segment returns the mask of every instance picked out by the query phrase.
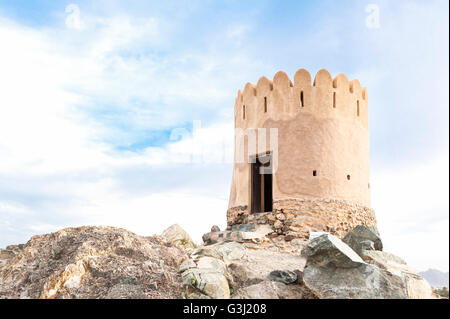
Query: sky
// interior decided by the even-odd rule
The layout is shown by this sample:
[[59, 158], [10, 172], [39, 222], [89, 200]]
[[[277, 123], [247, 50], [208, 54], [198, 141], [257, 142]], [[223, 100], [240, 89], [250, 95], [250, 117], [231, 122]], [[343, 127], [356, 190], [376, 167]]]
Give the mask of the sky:
[[297, 69], [305, 68], [313, 75], [324, 67], [334, 76], [342, 72], [350, 79], [356, 78], [368, 88], [369, 102], [372, 206], [375, 210], [385, 249], [400, 256], [419, 271], [435, 268], [448, 272], [449, 258], [449, 6], [448, 1], [181, 1], [104, 1], [0, 0], [0, 246], [26, 242], [31, 236], [83, 225], [109, 225], [125, 228], [142, 235], [160, 233], [173, 223], [178, 223], [199, 242], [213, 224], [225, 227], [232, 172], [234, 98], [247, 82], [256, 83], [261, 76], [271, 77], [281, 69], [292, 78]]

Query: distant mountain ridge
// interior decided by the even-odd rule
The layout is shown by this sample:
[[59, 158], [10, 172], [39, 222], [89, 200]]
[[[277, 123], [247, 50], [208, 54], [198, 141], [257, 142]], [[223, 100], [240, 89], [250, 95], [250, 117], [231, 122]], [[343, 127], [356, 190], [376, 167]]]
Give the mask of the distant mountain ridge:
[[436, 288], [447, 287], [449, 287], [449, 272], [443, 272], [439, 270], [433, 269], [428, 269], [427, 271], [423, 272], [419, 272], [419, 275], [426, 279], [429, 283], [432, 286]]

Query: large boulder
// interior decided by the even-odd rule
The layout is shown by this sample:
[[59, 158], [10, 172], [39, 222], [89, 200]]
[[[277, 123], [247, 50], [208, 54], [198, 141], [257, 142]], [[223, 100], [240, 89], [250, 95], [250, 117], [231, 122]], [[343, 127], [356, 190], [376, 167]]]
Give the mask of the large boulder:
[[415, 270], [408, 266], [406, 262], [399, 257], [387, 252], [381, 251], [369, 251], [367, 250], [363, 252], [363, 259], [367, 262], [387, 271], [402, 278], [405, 283], [406, 289], [407, 297], [411, 299], [430, 299], [434, 298], [432, 288], [427, 281], [420, 276]]
[[228, 271], [233, 278], [234, 283], [239, 286], [248, 286], [257, 284], [265, 280], [264, 276], [259, 273], [255, 272], [249, 265], [240, 262], [231, 263], [228, 267]]
[[229, 266], [234, 262], [242, 259], [245, 255], [245, 249], [239, 243], [231, 242], [224, 242], [212, 245], [199, 247], [191, 251], [189, 258], [182, 263], [179, 268], [186, 291], [185, 298], [196, 299], [206, 297], [216, 299], [226, 299], [230, 298], [231, 291], [234, 285], [233, 275], [230, 272]]
[[344, 236], [343, 241], [345, 243], [353, 249], [358, 255], [362, 256], [363, 250], [374, 250], [383, 251], [383, 244], [377, 229], [375, 227], [360, 225], [358, 225], [350, 231]]
[[303, 275], [303, 280], [305, 284], [318, 298], [345, 299], [352, 299], [356, 298], [369, 299], [403, 299], [407, 298], [405, 284], [402, 278], [385, 270], [381, 269], [374, 265], [364, 262], [350, 247], [334, 236], [330, 234], [326, 234], [312, 240], [303, 251], [302, 254], [306, 256], [307, 260]]
[[336, 237], [330, 234], [324, 234], [310, 241], [309, 243], [302, 252], [302, 255], [306, 257], [308, 263], [323, 267], [332, 266], [336, 268], [355, 268], [365, 263], [349, 246]]
[[[192, 287], [197, 289], [210, 298], [219, 299], [230, 299], [230, 290], [228, 282], [226, 266], [223, 261], [209, 256], [204, 256], [195, 261], [191, 260], [192, 262], [191, 266], [184, 264], [180, 267], [180, 271], [185, 269], [182, 274], [182, 279], [184, 287]], [[193, 296], [186, 295], [187, 298], [192, 298]]]
[[160, 235], [170, 242], [177, 245], [181, 246], [185, 248], [194, 248], [197, 246], [196, 245], [190, 236], [182, 227], [177, 224], [175, 224], [163, 231], [164, 232]]
[[202, 246], [192, 251], [191, 257], [195, 259], [201, 256], [207, 256], [216, 258], [221, 260], [228, 265], [234, 261], [239, 260], [244, 257], [245, 253], [245, 248], [238, 243], [234, 242], [223, 242], [207, 246]]

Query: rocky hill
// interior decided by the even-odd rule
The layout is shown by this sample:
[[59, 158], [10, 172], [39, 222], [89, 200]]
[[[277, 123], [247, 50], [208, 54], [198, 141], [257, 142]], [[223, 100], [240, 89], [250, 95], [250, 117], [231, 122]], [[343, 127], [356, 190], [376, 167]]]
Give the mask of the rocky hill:
[[142, 237], [123, 229], [108, 227], [84, 227], [64, 229], [51, 234], [32, 237], [26, 244], [6, 247], [0, 251], [0, 298], [225, 298], [271, 298], [275, 299], [344, 298], [433, 298], [432, 290], [428, 283], [410, 268], [398, 257], [382, 251], [382, 243], [376, 230], [368, 227], [358, 226], [347, 234], [342, 241], [330, 234], [324, 234], [308, 241], [276, 241], [268, 236], [264, 225], [245, 225], [231, 231], [221, 231], [215, 225], [209, 233], [204, 235], [204, 244], [198, 247], [186, 232], [177, 225], [173, 225], [160, 235]]
[[125, 230], [111, 227], [81, 227], [64, 229], [52, 234], [32, 237], [25, 245], [11, 246], [2, 251], [2, 258], [9, 257], [0, 268], [0, 298], [179, 298], [182, 292], [181, 278], [178, 272], [178, 266], [187, 256], [185, 250], [158, 236], [144, 238]]

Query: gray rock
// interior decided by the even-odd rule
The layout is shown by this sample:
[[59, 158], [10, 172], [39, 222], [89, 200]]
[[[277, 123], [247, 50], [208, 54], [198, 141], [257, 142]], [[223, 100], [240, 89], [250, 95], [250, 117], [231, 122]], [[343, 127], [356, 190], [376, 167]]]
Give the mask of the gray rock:
[[[203, 267], [205, 266], [208, 268], [198, 268], [190, 269], [186, 271], [182, 274], [182, 281], [184, 286], [194, 287], [199, 290], [204, 294], [214, 299], [230, 299], [230, 290], [227, 279], [222, 270], [217, 267], [218, 260], [212, 261], [206, 261], [205, 259]], [[211, 263], [207, 266], [206, 263]], [[203, 257], [206, 258], [211, 258], [209, 257]]]
[[279, 270], [275, 270], [270, 273], [268, 277], [271, 281], [275, 281], [284, 283], [285, 284], [291, 284], [297, 282], [297, 275], [295, 272], [289, 271]]
[[215, 258], [222, 260], [223, 257], [222, 256], [217, 250], [212, 247], [208, 246], [201, 246], [193, 251], [190, 255], [191, 258], [195, 260], [197, 260], [202, 257], [205, 256], [207, 256]]
[[295, 270], [294, 272], [295, 272], [297, 276], [297, 280], [296, 283], [298, 284], [302, 284], [303, 282], [303, 272], [299, 270]]
[[362, 252], [365, 250], [376, 250], [383, 251], [383, 244], [377, 229], [374, 227], [366, 226], [362, 225], [358, 225], [346, 234], [343, 240], [346, 244], [350, 246], [358, 255], [362, 256]]
[[362, 252], [367, 251], [373, 251], [377, 250], [375, 248], [374, 242], [369, 240], [365, 240], [361, 242], [361, 250]]
[[234, 282], [242, 286], [248, 286], [257, 284], [263, 281], [264, 279], [265, 278], [261, 278], [260, 274], [256, 273], [249, 268], [248, 266], [237, 263], [232, 263], [228, 266], [228, 270], [233, 278]]
[[177, 245], [181, 246], [185, 248], [194, 248], [197, 246], [196, 245], [187, 232], [177, 224], [175, 224], [164, 230], [161, 236], [165, 238], [170, 242]]
[[237, 232], [227, 231], [212, 231], [208, 233], [205, 233], [202, 237], [202, 238], [204, 245], [212, 245], [217, 243], [233, 241], [234, 236], [235, 237], [234, 233], [236, 233]]
[[222, 259], [227, 265], [233, 262], [233, 261], [240, 260], [245, 256], [245, 248], [240, 244], [236, 242], [226, 242], [224, 243], [220, 243], [212, 246], [213, 249], [219, 253], [222, 258]]
[[179, 267], [178, 272], [181, 273], [189, 269], [194, 268], [197, 266], [195, 262], [191, 259], [185, 259], [187, 260], [183, 261]]
[[243, 288], [237, 293], [233, 297], [233, 299], [279, 299], [277, 292], [278, 288], [273, 282], [265, 281], [260, 283], [248, 286]]
[[241, 244], [234, 242], [223, 242], [207, 246], [203, 246], [196, 249], [190, 255], [192, 259], [198, 259], [203, 256], [207, 256], [215, 258], [223, 261], [227, 264], [231, 263], [234, 260], [241, 259], [245, 254], [245, 248]]
[[218, 259], [212, 257], [206, 256], [205, 257], [201, 257], [196, 263], [198, 269], [204, 270], [209, 272], [213, 272], [222, 274], [226, 274], [226, 266], [224, 262]]
[[354, 268], [336, 268], [332, 266], [322, 267], [313, 264], [307, 265], [304, 270], [304, 283], [318, 298], [323, 299], [406, 299], [407, 297], [405, 284], [402, 278], [391, 273], [369, 264], [363, 264]]
[[10, 245], [6, 246], [5, 250], [11, 250], [15, 252], [19, 252], [19, 251], [23, 250], [24, 246], [24, 244], [18, 244], [16, 245]]
[[330, 233], [326, 232], [315, 232], [311, 231], [309, 234], [309, 239], [312, 240], [323, 235], [328, 234]]
[[[179, 270], [181, 274], [183, 286], [189, 290], [190, 287], [201, 292], [201, 294], [214, 299], [226, 299], [230, 298], [230, 286], [233, 287], [233, 277], [229, 274], [225, 261], [233, 260], [235, 258], [241, 258], [243, 253], [243, 249], [238, 243], [224, 243], [196, 249], [190, 254], [190, 258], [182, 263]], [[187, 299], [199, 299], [198, 293], [188, 291], [185, 295]]]
[[210, 233], [206, 233], [202, 235], [202, 240], [204, 245], [208, 245], [216, 243], [218, 241], [214, 240], [217, 238], [213, 238], [211, 234], [215, 233], [213, 232], [208, 232]]
[[302, 252], [307, 258], [306, 266], [303, 273], [303, 280], [305, 285], [319, 298], [343, 299], [403, 299], [407, 298], [406, 287], [404, 280], [400, 276], [371, 264], [364, 262], [350, 247], [334, 236], [329, 235], [323, 235], [312, 240]]
[[306, 247], [302, 251], [302, 255], [306, 257], [309, 264], [314, 264], [321, 267], [326, 267], [330, 265], [336, 268], [353, 268], [358, 267], [365, 262], [347, 245], [333, 235], [329, 234], [324, 234], [310, 241]]
[[216, 225], [215, 225], [211, 227], [211, 232], [220, 232], [221, 231], [220, 228]]
[[432, 289], [428, 282], [424, 279], [402, 259], [394, 254], [382, 251], [371, 251], [367, 250], [363, 252], [363, 258], [366, 262], [374, 265], [381, 269], [383, 269], [397, 276], [401, 277], [405, 284], [407, 296], [410, 299], [429, 299], [434, 298]]
[[391, 264], [401, 265], [406, 266], [407, 264], [403, 259], [391, 253], [382, 251], [366, 250], [362, 252], [362, 259], [366, 262], [373, 264], [383, 269], [388, 269], [388, 266]]

